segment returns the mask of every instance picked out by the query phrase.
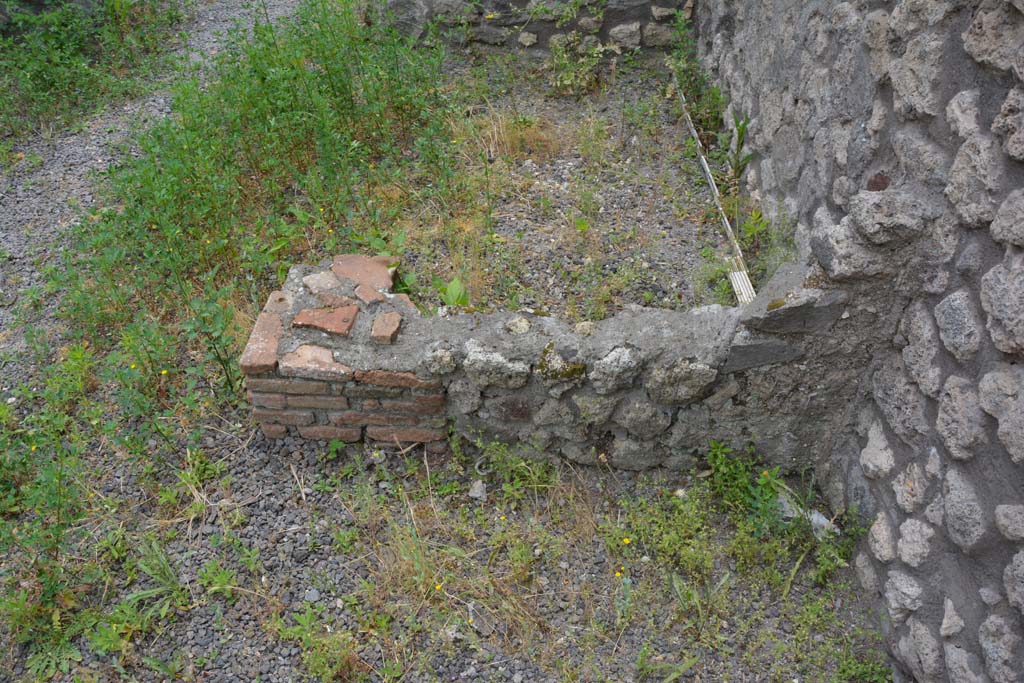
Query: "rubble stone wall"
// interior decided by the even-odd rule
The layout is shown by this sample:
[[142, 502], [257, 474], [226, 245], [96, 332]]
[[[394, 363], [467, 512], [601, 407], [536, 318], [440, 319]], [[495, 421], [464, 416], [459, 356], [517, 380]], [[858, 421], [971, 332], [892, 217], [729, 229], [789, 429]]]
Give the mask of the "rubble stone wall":
[[600, 44], [629, 50], [639, 47], [659, 48], [669, 46], [674, 42], [672, 26], [678, 12], [690, 17], [694, 0], [481, 0], [387, 0], [386, 7], [398, 26], [407, 33], [418, 37], [425, 33], [429, 25], [434, 24], [446, 35], [460, 42], [539, 51], [550, 47], [552, 39], [559, 40], [572, 33], [583, 37], [583, 46]]
[[843, 359], [825, 347], [807, 349], [801, 360], [817, 384], [838, 396], [830, 410], [845, 418], [813, 447], [829, 455], [818, 467], [836, 510], [857, 500], [871, 527], [856, 565], [864, 587], [879, 596], [887, 641], [904, 674], [918, 681], [1024, 681], [1024, 225], [1024, 3], [1019, 0], [917, 0], [840, 2], [836, 0], [703, 0], [695, 7], [701, 58], [714, 72], [737, 113], [751, 119], [748, 142], [757, 156], [747, 175], [749, 188], [777, 219], [796, 219], [802, 259], [817, 288], [844, 296], [848, 308], [829, 335], [846, 335], [855, 353]]

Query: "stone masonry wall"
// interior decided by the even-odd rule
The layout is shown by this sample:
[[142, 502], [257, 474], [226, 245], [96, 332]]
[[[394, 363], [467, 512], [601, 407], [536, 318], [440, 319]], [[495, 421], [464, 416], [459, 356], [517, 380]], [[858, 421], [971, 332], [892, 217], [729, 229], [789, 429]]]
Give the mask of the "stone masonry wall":
[[744, 311], [714, 306], [684, 312], [635, 307], [601, 322], [572, 325], [559, 319], [511, 313], [421, 317], [405, 296], [390, 293], [392, 276], [387, 259], [347, 255], [316, 267], [295, 266], [281, 291], [272, 293], [258, 320], [241, 361], [256, 418], [268, 438], [295, 437], [443, 446], [446, 418], [462, 435], [517, 444], [533, 454], [560, 456], [582, 464], [608, 463], [620, 468], [688, 467], [713, 437], [741, 446], [754, 442], [769, 458], [791, 469], [808, 466], [817, 445], [839, 426], [828, 408], [845, 390], [831, 391], [807, 379], [808, 366], [798, 361], [816, 347], [847, 356], [852, 350], [819, 338], [843, 318], [845, 294], [799, 287], [806, 277], [802, 269], [785, 269], [776, 280], [789, 289], [772, 305], [756, 303]]
[[520, 49], [541, 50], [570, 33], [584, 36], [584, 46], [600, 44], [625, 49], [644, 47], [660, 48], [672, 45], [674, 41], [672, 27], [677, 11], [688, 17], [692, 14], [693, 0], [556, 0], [484, 0], [478, 3], [467, 0], [387, 0], [386, 7], [399, 27], [409, 34], [421, 36], [432, 21], [453, 37], [463, 42]]
[[[845, 395], [831, 408], [845, 417], [814, 447], [831, 455], [818, 468], [835, 509], [859, 501], [871, 528], [856, 563], [864, 588], [880, 597], [884, 633], [903, 674], [918, 681], [1024, 681], [1024, 227], [1024, 3], [1019, 0], [817, 0], [702, 1], [696, 9], [702, 60], [714, 71], [737, 112], [750, 117], [750, 149], [758, 154], [747, 175], [749, 188], [777, 218], [797, 220], [801, 258], [818, 289], [844, 295], [848, 309], [831, 334], [849, 334], [856, 351], [837, 369], [820, 363], [819, 349], [810, 349], [802, 360], [818, 383]], [[760, 296], [775, 296], [772, 284]]]

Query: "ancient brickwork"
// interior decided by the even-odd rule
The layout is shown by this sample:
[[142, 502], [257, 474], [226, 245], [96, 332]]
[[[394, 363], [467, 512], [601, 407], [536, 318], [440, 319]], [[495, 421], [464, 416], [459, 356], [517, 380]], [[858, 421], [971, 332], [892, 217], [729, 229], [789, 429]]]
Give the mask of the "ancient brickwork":
[[[862, 378], [853, 401], [832, 408], [847, 415], [846, 424], [816, 446], [832, 452], [830, 477], [844, 470], [847, 491], [861, 494], [843, 501], [839, 485], [828, 486], [835, 509], [858, 499], [871, 530], [856, 564], [864, 587], [879, 596], [885, 635], [903, 673], [918, 681], [1024, 681], [1024, 341], [1024, 4], [1018, 0], [903, 0], [888, 2], [773, 0], [755, 3], [706, 0], [697, 6], [702, 58], [714, 71], [738, 114], [751, 117], [749, 140], [757, 156], [748, 174], [749, 188], [777, 218], [797, 220], [802, 262], [822, 272], [815, 285], [848, 297], [848, 316], [858, 324], [846, 329], [861, 350], [842, 363]], [[840, 386], [850, 375], [820, 366], [814, 370], [823, 386]], [[814, 364], [814, 349], [801, 361]]]

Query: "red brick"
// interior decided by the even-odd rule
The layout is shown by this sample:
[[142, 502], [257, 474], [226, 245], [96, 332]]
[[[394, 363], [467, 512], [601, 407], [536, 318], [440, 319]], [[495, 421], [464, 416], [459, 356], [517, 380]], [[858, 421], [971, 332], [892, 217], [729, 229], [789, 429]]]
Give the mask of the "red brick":
[[366, 434], [367, 438], [382, 442], [421, 443], [443, 440], [446, 436], [445, 431], [411, 427], [367, 427]]
[[360, 441], [362, 437], [362, 431], [361, 427], [351, 427], [347, 428], [324, 425], [311, 425], [298, 428], [299, 433], [303, 438], [319, 440], [338, 440], [351, 443]]
[[361, 371], [357, 370], [355, 374], [356, 381], [379, 386], [413, 388], [426, 388], [435, 389], [440, 387], [440, 383], [432, 380], [423, 380], [410, 372], [395, 372], [380, 370]]
[[330, 410], [346, 410], [349, 406], [348, 400], [342, 396], [318, 396], [314, 395], [302, 396], [293, 395], [288, 397], [287, 404], [289, 408], [306, 408]]
[[312, 412], [308, 411], [288, 410], [275, 410], [260, 408], [256, 408], [253, 412], [254, 418], [261, 423], [271, 423], [281, 425], [297, 425], [299, 426], [312, 424], [314, 420], [314, 416]]
[[286, 397], [282, 394], [269, 394], [249, 392], [249, 399], [253, 406], [265, 408], [278, 409], [284, 409], [286, 406]]
[[407, 413], [417, 415], [435, 415], [443, 412], [445, 403], [443, 396], [434, 396], [415, 397], [415, 399], [406, 401], [388, 400], [379, 401], [381, 410], [388, 412], [394, 412]]
[[380, 400], [374, 399], [366, 399], [361, 401], [360, 408], [365, 411], [372, 410], [381, 410], [381, 404]]
[[334, 361], [332, 351], [327, 348], [310, 344], [300, 346], [294, 351], [281, 357], [279, 364], [279, 371], [281, 375], [289, 377], [297, 377], [328, 380], [339, 380], [344, 381], [352, 378], [353, 370], [348, 366]]
[[363, 303], [368, 304], [384, 301], [385, 297], [377, 290], [372, 287], [365, 284], [360, 284], [355, 289], [355, 294]]
[[351, 254], [335, 256], [331, 270], [339, 277], [348, 279], [358, 284], [363, 284], [378, 290], [389, 291], [392, 286], [394, 269], [392, 265], [394, 259], [383, 256], [368, 257], [363, 255]]
[[371, 340], [376, 343], [386, 345], [392, 344], [395, 340], [398, 334], [402, 321], [402, 315], [396, 312], [392, 311], [377, 315], [372, 323]]
[[288, 430], [286, 426], [274, 424], [261, 424], [260, 427], [265, 437], [269, 439], [274, 439], [283, 438], [288, 435]]
[[266, 313], [274, 313], [278, 314], [287, 312], [290, 308], [292, 303], [291, 295], [282, 291], [274, 291], [269, 296], [266, 304], [262, 311]]
[[347, 337], [355, 323], [359, 310], [356, 305], [333, 308], [305, 309], [296, 314], [292, 322], [292, 327], [308, 327], [340, 336]]
[[330, 385], [326, 382], [301, 379], [257, 378], [246, 378], [246, 386], [250, 391], [257, 392], [294, 394], [316, 394], [327, 395]]
[[333, 425], [374, 425], [393, 426], [397, 425], [410, 426], [418, 424], [418, 420], [415, 416], [399, 415], [354, 411], [336, 413], [328, 413], [328, 421]]
[[283, 331], [282, 321], [279, 315], [271, 313], [261, 313], [257, 319], [245, 349], [239, 361], [243, 374], [258, 374], [272, 372], [276, 369], [279, 340]]

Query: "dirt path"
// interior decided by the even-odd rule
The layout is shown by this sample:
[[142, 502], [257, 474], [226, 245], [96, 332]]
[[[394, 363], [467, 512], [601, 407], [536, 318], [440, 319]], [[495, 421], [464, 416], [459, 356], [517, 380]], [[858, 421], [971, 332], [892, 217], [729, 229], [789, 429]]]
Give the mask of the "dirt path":
[[[57, 263], [68, 242], [62, 239], [86, 209], [97, 202], [97, 176], [119, 160], [133, 134], [140, 128], [146, 128], [170, 114], [172, 101], [167, 87], [161, 87], [141, 98], [113, 105], [107, 111], [86, 120], [73, 129], [30, 138], [15, 146], [14, 152], [20, 160], [9, 168], [0, 168], [0, 396], [6, 393], [30, 376], [30, 367], [13, 361], [27, 349], [25, 330], [41, 331], [50, 337], [61, 334], [56, 315], [56, 297], [43, 296], [44, 269]], [[257, 3], [247, 0], [216, 0], [198, 2], [189, 21], [180, 29], [188, 37], [175, 53], [201, 68], [206, 59], [224, 47], [230, 30], [236, 23], [251, 26], [255, 18], [276, 20], [293, 12], [299, 0], [267, 0]], [[38, 300], [27, 319], [20, 317], [21, 304]], [[176, 71], [164, 76], [173, 79]]]

